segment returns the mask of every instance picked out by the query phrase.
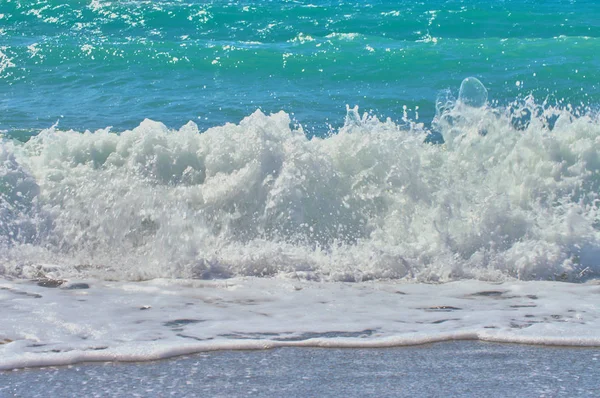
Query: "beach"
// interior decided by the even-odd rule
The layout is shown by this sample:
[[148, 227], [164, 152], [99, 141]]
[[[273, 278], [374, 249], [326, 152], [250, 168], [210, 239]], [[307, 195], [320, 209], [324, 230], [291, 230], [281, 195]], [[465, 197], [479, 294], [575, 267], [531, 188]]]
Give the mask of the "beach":
[[257, 397], [342, 397], [378, 396], [383, 397], [467, 397], [478, 396], [501, 397], [591, 397], [600, 394], [597, 378], [600, 374], [600, 348], [539, 347], [535, 346], [457, 341], [418, 346], [384, 349], [342, 349], [288, 348], [252, 351], [228, 351], [204, 353], [161, 361], [140, 363], [86, 363], [63, 367], [53, 367], [0, 373], [0, 398], [45, 396], [62, 397], [78, 396], [143, 397], [170, 396], [182, 397], [193, 396], [228, 397], [252, 396]]

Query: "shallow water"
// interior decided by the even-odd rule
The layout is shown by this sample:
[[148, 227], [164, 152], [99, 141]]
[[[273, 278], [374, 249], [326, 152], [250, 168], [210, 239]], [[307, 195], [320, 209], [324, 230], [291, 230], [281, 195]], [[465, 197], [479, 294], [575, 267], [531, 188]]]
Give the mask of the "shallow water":
[[600, 347], [598, 299], [600, 284], [574, 284], [559, 282], [508, 282], [500, 284], [477, 281], [462, 281], [437, 285], [378, 281], [357, 283], [312, 282], [281, 277], [276, 278], [234, 278], [217, 281], [159, 279], [143, 282], [71, 281], [57, 287], [56, 282], [4, 281], [0, 284], [0, 303], [4, 316], [11, 321], [4, 325], [0, 337], [0, 370], [57, 365], [66, 365], [89, 361], [147, 361], [205, 351], [291, 347], [376, 348], [407, 346], [443, 341], [466, 340], [521, 343], [550, 346]]
[[4, 398], [22, 396], [47, 396], [64, 397], [76, 395], [97, 396], [155, 396], [159, 395], [228, 397], [233, 396], [278, 397], [283, 395], [291, 397], [321, 396], [326, 397], [361, 397], [368, 395], [387, 397], [440, 396], [466, 397], [475, 396], [506, 397], [526, 397], [563, 396], [574, 397], [597, 396], [600, 392], [598, 385], [600, 349], [552, 348], [467, 342], [451, 342], [424, 346], [389, 349], [344, 349], [286, 348], [262, 351], [230, 351], [200, 354], [166, 361], [130, 364], [84, 364], [68, 367], [0, 373], [0, 396]]

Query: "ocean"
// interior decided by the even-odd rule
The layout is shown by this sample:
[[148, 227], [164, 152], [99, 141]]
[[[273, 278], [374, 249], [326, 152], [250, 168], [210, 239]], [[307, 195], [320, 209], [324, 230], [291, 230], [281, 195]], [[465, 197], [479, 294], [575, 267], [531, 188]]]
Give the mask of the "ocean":
[[285, 1], [116, 1], [0, 0], [0, 317], [0, 369], [72, 364], [77, 362], [151, 360], [202, 351], [286, 347], [390, 347], [450, 340], [475, 340], [549, 345], [600, 346], [598, 297], [600, 270], [600, 3], [593, 1]]

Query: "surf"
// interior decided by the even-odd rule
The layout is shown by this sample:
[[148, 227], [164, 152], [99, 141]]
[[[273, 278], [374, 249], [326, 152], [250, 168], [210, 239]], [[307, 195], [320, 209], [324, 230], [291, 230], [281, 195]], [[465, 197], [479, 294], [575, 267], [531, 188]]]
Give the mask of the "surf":
[[[102, 278], [146, 279], [157, 277], [214, 277], [296, 275], [311, 279], [356, 281], [387, 278], [423, 281], [448, 281], [467, 278], [486, 280], [585, 280], [598, 275], [598, 255], [599, 127], [597, 114], [538, 103], [531, 97], [506, 107], [488, 103], [486, 89], [475, 77], [463, 81], [457, 100], [447, 92], [438, 96], [436, 117], [429, 126], [406, 117], [399, 124], [348, 107], [345, 124], [339, 130], [311, 139], [284, 111], [268, 115], [259, 110], [239, 121], [201, 131], [193, 121], [176, 130], [148, 119], [132, 130], [62, 131], [56, 126], [45, 130], [24, 143], [4, 138], [1, 145], [0, 193], [2, 254], [5, 274], [23, 276], [44, 264], [59, 264], [65, 274], [91, 273]], [[444, 144], [431, 144], [427, 138], [436, 133], [443, 137]]]

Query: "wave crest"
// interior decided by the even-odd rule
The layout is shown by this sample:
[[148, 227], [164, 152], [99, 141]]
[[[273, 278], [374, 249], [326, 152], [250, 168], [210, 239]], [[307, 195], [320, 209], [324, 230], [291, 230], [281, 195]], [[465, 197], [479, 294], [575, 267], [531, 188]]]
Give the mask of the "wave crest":
[[[203, 278], [290, 273], [309, 278], [356, 280], [379, 278], [403, 278], [434, 281], [470, 278], [498, 280], [508, 278], [581, 280], [598, 275], [600, 242], [598, 215], [600, 125], [593, 113], [578, 115], [566, 109], [538, 105], [531, 99], [506, 109], [486, 105], [474, 107], [448, 100], [440, 107], [432, 128], [444, 137], [445, 145], [427, 143], [430, 128], [407, 120], [402, 126], [349, 109], [344, 128], [324, 138], [307, 138], [300, 127], [292, 127], [287, 113], [267, 115], [257, 111], [237, 124], [228, 124], [200, 133], [192, 122], [175, 131], [147, 119], [136, 128], [119, 134], [104, 130], [81, 133], [50, 128], [21, 146], [5, 140], [1, 143], [0, 241], [6, 248], [4, 258], [7, 273], [21, 273], [27, 265], [49, 262], [64, 264], [62, 273], [85, 272], [102, 277], [134, 278], [191, 276]], [[13, 239], [16, 220], [25, 217], [34, 227], [28, 239]], [[17, 202], [21, 208], [16, 214], [12, 209]]]

